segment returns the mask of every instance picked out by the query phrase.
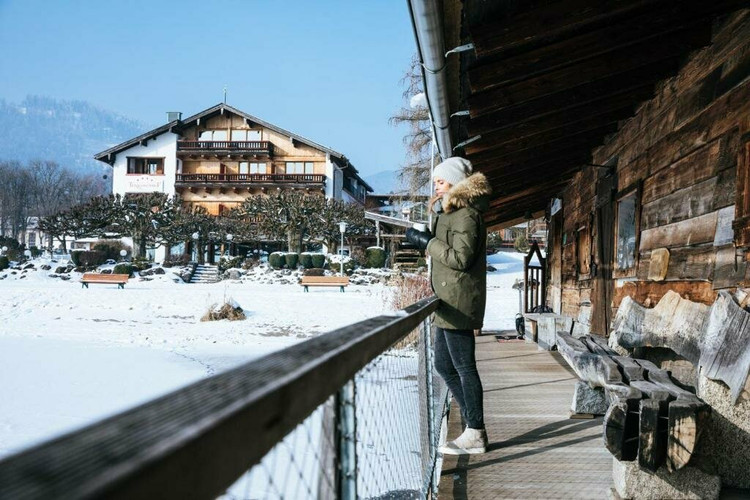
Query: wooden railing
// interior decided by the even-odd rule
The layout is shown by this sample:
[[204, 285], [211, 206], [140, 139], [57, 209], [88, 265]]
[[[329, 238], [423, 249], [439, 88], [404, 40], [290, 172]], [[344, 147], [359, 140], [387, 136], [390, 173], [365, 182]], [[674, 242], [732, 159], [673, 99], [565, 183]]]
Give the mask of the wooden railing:
[[[203, 380], [132, 409], [0, 460], [0, 499], [103, 498], [131, 499], [144, 498], [181, 499], [212, 499], [221, 494], [249, 467], [258, 463], [265, 454], [317, 408], [348, 383], [358, 371], [422, 324], [428, 333], [430, 327], [422, 323], [438, 308], [439, 300], [434, 296], [422, 300], [394, 314], [377, 316], [327, 333]], [[436, 409], [436, 421], [442, 416], [442, 403], [438, 409], [431, 399], [426, 399], [427, 411], [411, 408], [417, 418]], [[430, 481], [438, 476], [433, 473], [437, 449], [431, 449], [426, 478]], [[430, 344], [424, 344], [425, 353], [431, 353]], [[403, 464], [406, 457], [392, 457]], [[339, 480], [346, 481], [348, 476], [342, 473]], [[428, 370], [427, 384], [433, 377]]]
[[325, 184], [326, 175], [320, 174], [228, 174], [201, 173], [197, 174], [176, 174], [176, 182], [181, 183], [281, 183], [294, 184]]
[[271, 154], [273, 150], [273, 144], [268, 141], [195, 141], [183, 140], [177, 142], [177, 151], [227, 151], [244, 152], [264, 154]]

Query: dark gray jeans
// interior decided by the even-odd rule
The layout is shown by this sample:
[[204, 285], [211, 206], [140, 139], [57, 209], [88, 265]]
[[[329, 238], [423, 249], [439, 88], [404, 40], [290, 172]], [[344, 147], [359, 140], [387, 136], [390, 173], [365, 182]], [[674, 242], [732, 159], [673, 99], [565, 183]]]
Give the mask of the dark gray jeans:
[[436, 327], [435, 344], [435, 366], [436, 370], [444, 380], [459, 405], [463, 418], [469, 428], [484, 429], [483, 410], [483, 389], [477, 369], [475, 355], [475, 339], [472, 330], [450, 330]]

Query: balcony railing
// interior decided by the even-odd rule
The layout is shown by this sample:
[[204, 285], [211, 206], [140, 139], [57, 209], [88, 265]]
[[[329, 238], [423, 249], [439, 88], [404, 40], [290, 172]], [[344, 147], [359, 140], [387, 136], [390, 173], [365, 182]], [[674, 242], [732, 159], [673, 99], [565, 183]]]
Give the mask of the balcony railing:
[[271, 155], [273, 151], [273, 144], [268, 141], [195, 141], [183, 140], [177, 142], [177, 150], [184, 152], [227, 152], [259, 154], [266, 154]]
[[176, 174], [176, 182], [185, 184], [194, 183], [235, 183], [250, 184], [254, 183], [267, 184], [325, 184], [326, 175], [320, 174], [226, 174], [200, 173], [198, 174]]

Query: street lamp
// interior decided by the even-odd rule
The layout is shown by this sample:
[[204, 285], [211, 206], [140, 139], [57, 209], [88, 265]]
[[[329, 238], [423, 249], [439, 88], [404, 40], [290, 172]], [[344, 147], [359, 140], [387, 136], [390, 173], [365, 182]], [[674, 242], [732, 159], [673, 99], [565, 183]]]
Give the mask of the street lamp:
[[339, 228], [341, 235], [341, 243], [339, 253], [340, 253], [341, 275], [342, 276], [344, 276], [344, 269], [343, 254], [344, 238], [344, 234], [346, 230], [347, 226], [347, 222], [340, 222], [339, 224]]
[[228, 246], [227, 253], [227, 257], [231, 257], [232, 255], [232, 242], [234, 237], [231, 233], [227, 233], [225, 237], [227, 241]]
[[32, 252], [28, 249], [24, 251], [24, 254], [27, 260], [31, 258]]
[[127, 251], [123, 249], [122, 248], [119, 253], [121, 257], [121, 261], [125, 261], [125, 258], [127, 254]]
[[0, 255], [5, 255], [7, 253], [8, 249], [8, 247], [6, 246], [4, 246], [1, 248], [2, 252]]

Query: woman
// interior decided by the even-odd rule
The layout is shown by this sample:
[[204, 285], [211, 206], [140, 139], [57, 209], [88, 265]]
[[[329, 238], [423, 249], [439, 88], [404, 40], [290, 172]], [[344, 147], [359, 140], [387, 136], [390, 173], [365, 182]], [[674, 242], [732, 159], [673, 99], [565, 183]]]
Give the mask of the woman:
[[486, 229], [482, 214], [488, 208], [489, 183], [482, 173], [472, 173], [471, 163], [464, 158], [452, 157], [435, 167], [433, 175], [436, 195], [430, 203], [434, 214], [431, 232], [408, 229], [406, 235], [407, 240], [422, 249], [426, 249], [432, 260], [431, 284], [441, 302], [433, 323], [436, 327], [435, 348], [435, 368], [445, 381], [459, 406], [467, 427], [461, 436], [440, 448], [443, 453], [456, 455], [484, 453], [488, 444], [483, 417], [483, 391], [476, 365], [474, 330], [482, 328], [486, 298]]

